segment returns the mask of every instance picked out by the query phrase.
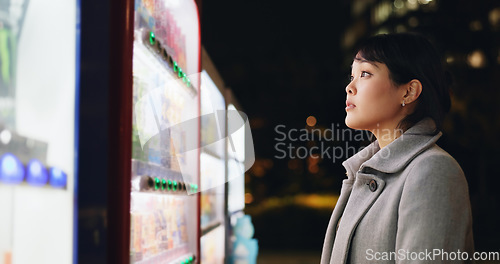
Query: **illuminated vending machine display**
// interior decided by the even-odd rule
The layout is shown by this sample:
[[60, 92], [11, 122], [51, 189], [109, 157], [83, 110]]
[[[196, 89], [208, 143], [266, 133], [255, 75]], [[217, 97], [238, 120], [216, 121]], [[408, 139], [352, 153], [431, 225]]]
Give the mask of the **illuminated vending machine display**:
[[233, 104], [229, 104], [227, 108], [228, 116], [228, 134], [230, 133], [227, 146], [228, 154], [227, 160], [228, 166], [228, 197], [227, 210], [231, 220], [243, 215], [245, 206], [245, 127], [241, 125], [245, 123], [244, 119], [246, 116], [242, 117], [240, 114], [243, 112], [238, 111]]
[[77, 93], [76, 84], [77, 66], [77, 2], [57, 0], [46, 1], [36, 0], [1, 1], [0, 14], [0, 264], [18, 263], [65, 264], [73, 262], [74, 250], [74, 235], [75, 157], [76, 147], [75, 124]]
[[224, 263], [225, 251], [225, 184], [226, 180], [225, 173], [225, 162], [226, 154], [225, 137], [226, 133], [225, 124], [226, 114], [224, 97], [205, 70], [201, 73], [201, 152], [200, 160], [201, 196], [200, 216], [201, 230], [200, 246], [201, 263], [208, 264], [215, 264]]
[[159, 0], [154, 1], [144, 0], [135, 2], [133, 57], [133, 105], [130, 228], [130, 263], [199, 263], [199, 111], [199, 66], [200, 46], [198, 13], [195, 1]]
[[253, 228], [250, 217], [245, 215], [244, 211], [245, 207], [245, 202], [252, 199], [251, 195], [245, 194], [245, 172], [253, 165], [255, 158], [253, 147], [253, 143], [248, 118], [240, 109], [239, 105], [231, 90], [226, 89], [227, 107], [227, 182], [227, 203], [226, 212], [228, 221], [226, 239], [226, 255], [229, 263], [255, 263], [258, 250], [258, 244], [256, 240], [252, 238], [253, 234]]

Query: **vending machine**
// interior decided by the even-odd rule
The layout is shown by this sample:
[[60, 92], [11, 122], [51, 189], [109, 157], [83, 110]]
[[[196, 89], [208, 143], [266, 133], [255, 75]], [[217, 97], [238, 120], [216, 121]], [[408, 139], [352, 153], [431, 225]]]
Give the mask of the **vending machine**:
[[223, 94], [219, 89], [210, 76], [204, 69], [201, 74], [201, 145], [200, 168], [201, 216], [200, 214], [201, 234], [200, 242], [201, 244], [201, 262], [208, 264], [220, 264], [225, 262], [225, 201], [226, 165], [226, 121], [225, 100]]
[[228, 224], [226, 224], [227, 234], [226, 250], [228, 257], [228, 261], [225, 263], [234, 263], [234, 247], [236, 240], [235, 227], [238, 220], [239, 219], [244, 216], [245, 200], [245, 179], [244, 172], [245, 132], [244, 127], [240, 127], [240, 123], [244, 123], [240, 116], [240, 112], [236, 109], [235, 104], [237, 104], [231, 91], [227, 91], [228, 104], [227, 107], [228, 116], [227, 120], [228, 124], [228, 132], [232, 133], [228, 136], [227, 153], [227, 176], [228, 180], [227, 189], [227, 202], [226, 211]]
[[78, 94], [77, 84], [78, 72], [78, 2], [57, 0], [46, 1], [36, 0], [1, 0], [0, 11], [0, 264], [16, 263], [65, 264], [74, 262], [75, 232], [75, 203], [76, 177], [77, 130], [78, 116], [77, 110]]
[[200, 179], [199, 175], [200, 157], [199, 147], [200, 143], [200, 44], [198, 10], [194, 1], [162, 0], [140, 0], [135, 2], [134, 13], [132, 70], [132, 129], [130, 167], [130, 244], [129, 251], [130, 263], [200, 263], [199, 243], [200, 231]]

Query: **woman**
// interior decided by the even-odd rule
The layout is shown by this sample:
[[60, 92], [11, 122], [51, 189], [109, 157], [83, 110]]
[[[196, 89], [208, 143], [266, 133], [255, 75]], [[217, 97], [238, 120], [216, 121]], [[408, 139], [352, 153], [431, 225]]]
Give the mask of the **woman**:
[[350, 82], [346, 88], [346, 124], [349, 128], [372, 131], [377, 140], [347, 160], [343, 164], [347, 172], [347, 178], [343, 182], [341, 193], [330, 220], [324, 244], [321, 263], [421, 263], [462, 262], [465, 257], [472, 258], [473, 244], [471, 213], [467, 182], [459, 165], [449, 154], [435, 144], [441, 135], [439, 131], [446, 113], [450, 107], [449, 82], [436, 51], [429, 41], [417, 34], [390, 34], [371, 37], [359, 50], [353, 61]]

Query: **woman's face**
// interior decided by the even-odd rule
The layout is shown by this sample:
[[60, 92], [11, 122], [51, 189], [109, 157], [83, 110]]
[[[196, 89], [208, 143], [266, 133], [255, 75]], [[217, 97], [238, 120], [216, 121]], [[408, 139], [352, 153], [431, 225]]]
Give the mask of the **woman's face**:
[[395, 129], [399, 123], [404, 117], [402, 109], [403, 96], [406, 90], [395, 86], [390, 79], [389, 75], [389, 71], [386, 65], [382, 63], [368, 61], [362, 58], [358, 52], [352, 64], [351, 76], [351, 80], [346, 89], [347, 96], [346, 107], [346, 117], [345, 121], [347, 126], [354, 129], [368, 130], [373, 132], [378, 129]]

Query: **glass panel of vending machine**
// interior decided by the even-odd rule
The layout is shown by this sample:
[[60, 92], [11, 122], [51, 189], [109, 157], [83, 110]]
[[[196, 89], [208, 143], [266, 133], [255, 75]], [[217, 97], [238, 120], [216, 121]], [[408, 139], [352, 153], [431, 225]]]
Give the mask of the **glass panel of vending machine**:
[[140, 0], [135, 2], [135, 20], [133, 52], [133, 102], [131, 195], [130, 258], [132, 263], [199, 263], [199, 131], [199, 68], [200, 46], [198, 13], [195, 1], [159, 0]]
[[200, 163], [201, 201], [200, 210], [201, 228], [202, 232], [200, 240], [200, 246], [201, 262], [205, 264], [215, 264], [224, 263], [225, 247], [225, 204], [226, 160], [226, 144], [225, 140], [226, 132], [226, 121], [225, 100], [219, 89], [204, 69], [201, 74], [201, 148]]
[[77, 2], [58, 0], [2, 0], [0, 4], [0, 264], [21, 263], [62, 264], [73, 263], [74, 233], [75, 146], [75, 126], [77, 59]]

